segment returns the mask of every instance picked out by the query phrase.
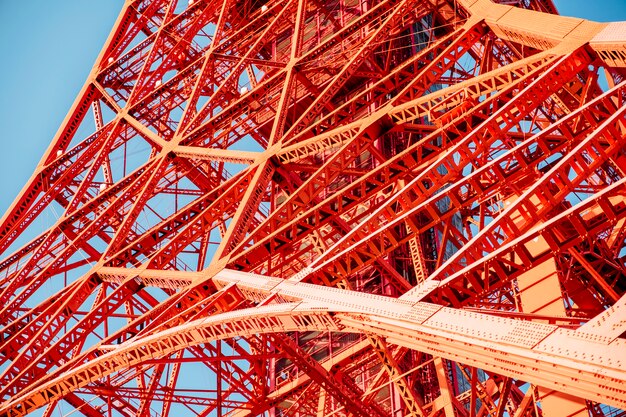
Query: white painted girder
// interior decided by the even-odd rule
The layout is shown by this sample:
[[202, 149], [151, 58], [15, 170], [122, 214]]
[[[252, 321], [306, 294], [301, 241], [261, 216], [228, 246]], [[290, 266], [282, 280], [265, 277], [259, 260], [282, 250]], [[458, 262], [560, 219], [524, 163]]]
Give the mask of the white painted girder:
[[[566, 393], [626, 409], [626, 341], [619, 338], [606, 343], [606, 339], [556, 326], [443, 307], [438, 305], [295, 282], [231, 270], [223, 270], [212, 278], [219, 287], [235, 283], [247, 298], [257, 302], [272, 294], [302, 302], [268, 305], [225, 313], [190, 322], [144, 338], [133, 340], [115, 347], [107, 346], [98, 358], [67, 371], [56, 378], [23, 394], [0, 409], [0, 415], [19, 415], [114, 372], [132, 367], [146, 360], [161, 358], [187, 347], [220, 339], [256, 334], [295, 331], [320, 331], [363, 332], [385, 337], [389, 342]], [[207, 279], [201, 274], [193, 273], [192, 279]]]
[[[151, 336], [131, 341], [123, 345], [103, 347], [101, 356], [28, 391], [0, 408], [0, 415], [24, 415], [30, 410], [92, 381], [151, 358], [163, 357], [186, 347], [218, 339], [252, 334], [303, 330], [326, 330], [369, 333], [379, 335], [394, 343], [560, 391], [626, 409], [626, 341], [619, 337], [624, 321], [616, 311], [624, 306], [624, 297], [609, 311], [576, 331], [549, 325], [448, 308], [428, 303], [397, 299], [301, 283], [273, 278], [225, 270], [214, 276], [215, 281], [224, 285], [235, 283], [249, 299], [260, 302], [272, 294], [303, 302], [271, 305], [222, 314], [188, 323]], [[482, 17], [500, 37], [561, 54], [587, 42], [609, 66], [626, 67], [626, 23], [599, 24], [576, 19], [545, 15], [495, 4], [487, 0], [458, 0], [461, 6]], [[210, 278], [208, 273], [186, 273], [115, 271], [103, 267], [99, 273], [102, 279], [115, 282], [117, 276], [134, 274], [147, 285], [181, 288], [195, 281]], [[286, 149], [281, 158], [297, 158], [309, 152], [336, 146], [356, 131], [356, 124], [352, 130], [335, 131], [302, 146]], [[255, 154], [238, 155], [227, 151], [209, 151], [179, 147], [178, 152], [189, 157], [251, 164], [257, 159]], [[398, 120], [417, 115], [422, 108], [415, 103], [408, 103], [393, 114]], [[157, 145], [166, 146], [157, 136], [148, 135]], [[437, 285], [429, 282], [430, 288], [420, 288], [427, 294]]]
[[308, 284], [297, 283], [237, 271], [223, 270], [214, 277], [215, 282], [222, 285], [234, 283], [250, 298], [255, 292], [260, 298], [270, 293], [301, 300], [327, 308], [333, 312], [348, 311], [347, 315], [339, 314], [335, 316], [345, 328], [386, 336], [390, 342], [439, 356], [553, 389], [622, 408], [626, 407], [626, 341], [622, 339], [606, 339], [590, 333], [560, 328], [554, 325], [519, 320], [439, 306], [435, 304], [405, 300]]

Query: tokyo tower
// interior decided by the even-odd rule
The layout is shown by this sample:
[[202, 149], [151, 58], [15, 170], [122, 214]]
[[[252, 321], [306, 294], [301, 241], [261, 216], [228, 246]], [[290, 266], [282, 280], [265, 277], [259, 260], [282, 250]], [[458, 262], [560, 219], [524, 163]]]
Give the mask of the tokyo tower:
[[32, 176], [0, 222], [0, 416], [32, 416], [401, 417], [626, 417], [626, 23], [599, 23], [559, 15], [550, 0], [127, 0], [86, 82]]

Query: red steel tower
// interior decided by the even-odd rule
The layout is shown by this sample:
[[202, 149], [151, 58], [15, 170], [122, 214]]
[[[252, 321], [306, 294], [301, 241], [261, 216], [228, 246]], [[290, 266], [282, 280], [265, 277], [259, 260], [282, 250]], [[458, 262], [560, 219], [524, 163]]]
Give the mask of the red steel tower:
[[551, 0], [127, 0], [114, 28], [84, 86], [33, 175], [0, 223], [0, 416], [44, 415], [129, 416], [386, 416], [497, 417], [626, 416], [626, 23], [603, 24], [557, 15]]

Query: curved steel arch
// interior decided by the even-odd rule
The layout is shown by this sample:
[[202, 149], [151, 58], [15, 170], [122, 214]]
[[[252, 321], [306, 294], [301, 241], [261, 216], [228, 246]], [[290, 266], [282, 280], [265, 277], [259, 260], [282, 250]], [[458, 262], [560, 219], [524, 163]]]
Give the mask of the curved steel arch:
[[[292, 0], [288, 1], [128, 0], [84, 87], [33, 176], [0, 223], [0, 411], [20, 415], [45, 404], [47, 417], [65, 402], [84, 415], [241, 415], [366, 415], [459, 416], [620, 415], [626, 393], [624, 370], [624, 295], [626, 291], [626, 25], [557, 16], [550, 0], [518, 0], [505, 5], [486, 0]], [[206, 386], [187, 389], [189, 367], [212, 376]], [[42, 230], [37, 223], [47, 213], [61, 216]]]
[[[408, 303], [397, 299], [286, 281], [226, 270], [218, 273], [214, 278], [220, 285], [235, 284], [251, 299], [272, 295], [303, 299], [302, 302], [261, 306], [230, 312], [192, 321], [118, 345], [103, 345], [97, 348], [101, 353], [95, 358], [20, 396], [5, 406], [2, 411], [8, 415], [25, 415], [30, 411], [120, 370], [136, 367], [148, 360], [165, 358], [183, 349], [223, 339], [271, 333], [318, 331], [361, 332], [382, 337], [395, 344], [472, 365], [510, 377], [519, 377], [542, 386], [578, 396], [583, 396], [618, 407], [625, 407], [625, 390], [619, 388], [626, 383], [626, 366], [617, 359], [626, 347], [626, 342], [619, 339], [601, 341], [591, 333], [586, 333], [584, 327], [577, 331], [560, 329], [556, 326], [495, 317], [477, 313], [469, 314], [428, 303]], [[603, 343], [603, 351], [591, 359], [583, 354], [597, 343]], [[138, 279], [150, 278], [152, 270], [138, 273]], [[562, 345], [570, 346], [568, 351], [562, 352]], [[156, 270], [157, 275], [168, 275]]]

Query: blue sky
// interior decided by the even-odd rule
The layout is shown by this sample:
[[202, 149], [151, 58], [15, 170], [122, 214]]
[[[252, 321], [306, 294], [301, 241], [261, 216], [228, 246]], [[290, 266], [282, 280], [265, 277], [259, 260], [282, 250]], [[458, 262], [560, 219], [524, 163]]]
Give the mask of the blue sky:
[[[3, 149], [0, 153], [0, 214], [5, 211], [32, 173], [83, 84], [94, 62], [114, 23], [124, 0], [65, 0], [61, 1], [39, 0], [0, 0], [0, 63], [0, 139]], [[599, 21], [626, 20], [626, 0], [557, 0], [556, 4], [562, 14], [581, 17]]]
[[123, 4], [123, 0], [64, 0], [60, 1], [42, 0], [0, 0], [0, 63], [0, 141], [2, 148], [0, 155], [0, 213], [4, 213], [22, 187], [28, 180], [85, 81], [112, 27]]

